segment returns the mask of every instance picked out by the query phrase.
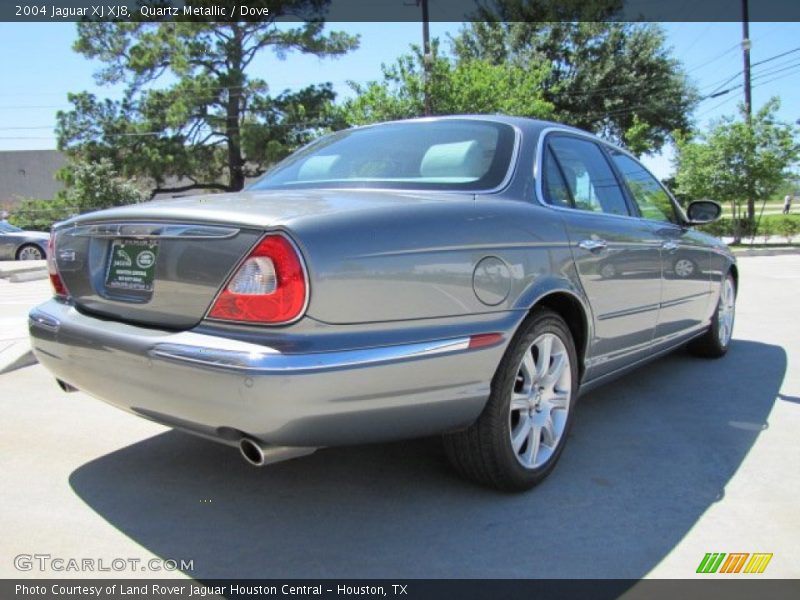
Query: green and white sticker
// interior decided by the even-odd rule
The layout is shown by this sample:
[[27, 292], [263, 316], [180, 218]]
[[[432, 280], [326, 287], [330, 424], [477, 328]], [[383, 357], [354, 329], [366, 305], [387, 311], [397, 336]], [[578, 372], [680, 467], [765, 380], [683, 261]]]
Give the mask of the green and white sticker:
[[152, 291], [154, 278], [158, 247], [157, 241], [149, 240], [130, 240], [124, 239], [113, 241], [110, 251], [108, 268], [106, 280], [106, 287], [121, 289], [141, 291]]

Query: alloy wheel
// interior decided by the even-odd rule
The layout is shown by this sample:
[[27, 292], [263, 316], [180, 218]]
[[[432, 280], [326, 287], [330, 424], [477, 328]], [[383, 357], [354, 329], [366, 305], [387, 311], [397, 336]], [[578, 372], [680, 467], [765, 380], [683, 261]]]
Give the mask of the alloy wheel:
[[510, 445], [518, 461], [526, 469], [535, 469], [545, 464], [553, 455], [564, 433], [571, 404], [572, 388], [572, 374], [569, 354], [562, 340], [556, 334], [546, 333], [536, 338], [524, 354], [518, 369], [514, 387], [511, 393], [509, 416]]
[[735, 313], [735, 294], [733, 282], [731, 278], [727, 277], [723, 284], [719, 301], [717, 318], [718, 322], [718, 336], [720, 344], [724, 347], [728, 345], [731, 337]]

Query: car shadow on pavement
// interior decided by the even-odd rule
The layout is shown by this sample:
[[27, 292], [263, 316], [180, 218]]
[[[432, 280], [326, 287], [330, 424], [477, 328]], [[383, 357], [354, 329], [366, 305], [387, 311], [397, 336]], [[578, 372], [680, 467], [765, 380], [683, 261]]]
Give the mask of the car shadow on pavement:
[[175, 432], [161, 434], [91, 461], [72, 473], [69, 482], [78, 496], [109, 523], [159, 557], [194, 560], [193, 578], [328, 578], [365, 577], [550, 578], [583, 577], [640, 578], [653, 568], [684, 536], [708, 507], [725, 496], [725, 488], [767, 422], [786, 370], [786, 354], [781, 347], [748, 341], [736, 341], [723, 361], [704, 361], [679, 351], [581, 398], [570, 440], [561, 461], [549, 479], [528, 494], [503, 494], [462, 481], [448, 467], [438, 439], [322, 450], [311, 456], [259, 469], [247, 466], [234, 449]]

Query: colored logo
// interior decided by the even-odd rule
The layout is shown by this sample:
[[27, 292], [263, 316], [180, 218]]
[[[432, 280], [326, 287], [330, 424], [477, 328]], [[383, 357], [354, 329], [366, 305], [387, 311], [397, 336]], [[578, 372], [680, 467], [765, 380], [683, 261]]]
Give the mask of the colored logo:
[[723, 574], [736, 574], [740, 573], [751, 574], [760, 574], [764, 572], [767, 566], [773, 557], [773, 553], [706, 553], [696, 570], [697, 573], [710, 574], [714, 573]]
[[138, 267], [144, 269], [148, 268], [154, 264], [155, 260], [155, 255], [152, 251], [147, 250], [140, 252], [136, 260]]

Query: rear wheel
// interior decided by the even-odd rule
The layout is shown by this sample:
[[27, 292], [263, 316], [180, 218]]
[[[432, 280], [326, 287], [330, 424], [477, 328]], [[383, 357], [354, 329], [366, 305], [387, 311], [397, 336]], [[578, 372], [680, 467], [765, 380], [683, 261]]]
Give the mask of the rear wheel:
[[45, 253], [43, 249], [34, 244], [26, 244], [19, 248], [16, 255], [16, 260], [43, 260], [45, 257]]
[[717, 307], [711, 325], [704, 335], [691, 342], [688, 347], [691, 352], [698, 356], [709, 358], [718, 358], [724, 356], [727, 352], [730, 344], [735, 317], [736, 286], [732, 275], [728, 273], [722, 285]]
[[525, 321], [507, 350], [492, 381], [491, 394], [484, 410], [475, 423], [466, 430], [446, 435], [444, 439], [446, 452], [452, 464], [463, 475], [482, 484], [504, 490], [519, 491], [528, 489], [539, 483], [552, 471], [562, 451], [570, 428], [574, 402], [578, 387], [578, 365], [574, 343], [567, 325], [559, 315], [547, 309], [536, 311]]

